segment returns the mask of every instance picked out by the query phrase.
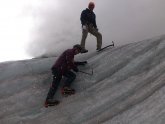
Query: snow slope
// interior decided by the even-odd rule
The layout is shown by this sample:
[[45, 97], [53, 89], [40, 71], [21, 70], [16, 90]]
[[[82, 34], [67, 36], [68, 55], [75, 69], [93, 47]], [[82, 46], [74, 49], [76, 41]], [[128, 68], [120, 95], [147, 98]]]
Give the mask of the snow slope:
[[165, 122], [165, 47], [165, 35], [147, 40], [125, 45], [120, 47], [110, 48], [98, 53], [95, 52], [89, 53], [76, 57], [77, 60], [88, 60], [88, 65], [78, 68], [81, 70], [90, 73], [93, 67], [94, 75], [90, 76], [79, 72], [75, 81], [72, 86], [77, 90], [77, 94], [66, 98], [61, 96], [60, 92], [58, 91], [54, 98], [61, 100], [61, 105], [54, 107], [44, 108], [43, 104], [52, 80], [50, 69], [56, 58], [44, 58], [21, 61], [0, 63], [0, 124], [164, 124]]

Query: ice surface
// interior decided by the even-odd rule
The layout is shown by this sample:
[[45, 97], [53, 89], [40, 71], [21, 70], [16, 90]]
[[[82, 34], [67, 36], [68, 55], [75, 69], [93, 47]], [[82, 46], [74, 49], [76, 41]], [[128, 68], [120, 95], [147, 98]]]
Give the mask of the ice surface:
[[75, 95], [65, 98], [64, 99], [58, 91], [54, 98], [60, 100], [62, 103], [55, 107], [44, 108], [43, 104], [47, 94], [52, 78], [50, 68], [56, 59], [57, 58], [40, 58], [36, 59], [12, 62], [0, 63], [0, 124], [164, 124], [165, 122], [165, 47], [165, 36], [160, 36], [151, 39], [129, 44], [123, 46], [105, 49], [105, 50], [99, 53], [95, 52], [89, 53], [76, 57], [77, 60], [88, 60], [88, 65], [78, 68], [81, 70], [90, 73], [93, 67], [94, 74], [93, 77], [79, 72], [75, 81], [73, 82], [72, 87], [76, 89], [77, 93]]

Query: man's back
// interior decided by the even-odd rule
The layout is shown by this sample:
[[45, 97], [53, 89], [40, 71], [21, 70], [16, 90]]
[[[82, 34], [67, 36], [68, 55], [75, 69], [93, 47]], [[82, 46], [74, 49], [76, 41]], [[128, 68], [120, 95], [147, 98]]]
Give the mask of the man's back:
[[66, 68], [69, 66], [71, 66], [72, 68], [73, 65], [74, 53], [74, 49], [68, 49], [62, 53], [56, 61], [54, 65], [52, 66], [59, 69], [63, 71], [68, 69]]

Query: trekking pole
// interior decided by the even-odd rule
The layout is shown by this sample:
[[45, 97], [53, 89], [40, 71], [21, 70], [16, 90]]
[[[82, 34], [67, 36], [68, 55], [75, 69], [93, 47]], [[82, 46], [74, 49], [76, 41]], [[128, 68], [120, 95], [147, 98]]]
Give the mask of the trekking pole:
[[89, 73], [79, 70], [79, 72], [90, 75], [91, 77], [93, 74], [93, 70], [92, 68], [92, 73]]

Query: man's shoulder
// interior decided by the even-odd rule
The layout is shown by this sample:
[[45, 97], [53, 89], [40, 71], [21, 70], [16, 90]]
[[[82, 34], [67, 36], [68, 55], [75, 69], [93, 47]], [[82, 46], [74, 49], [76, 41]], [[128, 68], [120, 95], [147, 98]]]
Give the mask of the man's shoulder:
[[83, 12], [88, 12], [90, 10], [87, 8], [82, 11]]
[[73, 54], [74, 53], [74, 49], [69, 49], [65, 50], [65, 53]]
[[91, 11], [87, 8], [83, 10], [82, 13], [91, 13], [95, 15], [96, 14], [92, 11]]

